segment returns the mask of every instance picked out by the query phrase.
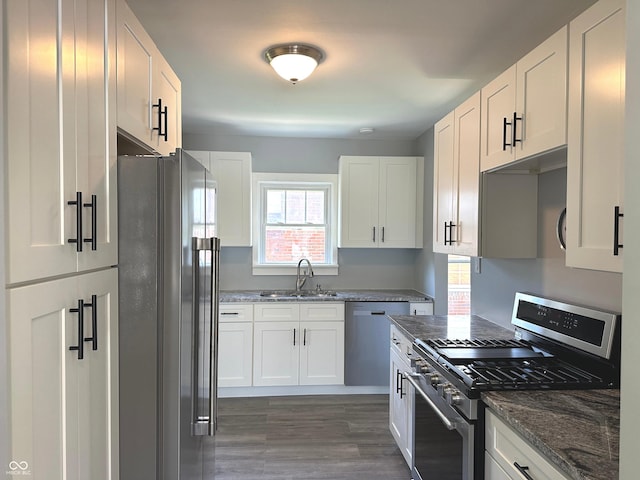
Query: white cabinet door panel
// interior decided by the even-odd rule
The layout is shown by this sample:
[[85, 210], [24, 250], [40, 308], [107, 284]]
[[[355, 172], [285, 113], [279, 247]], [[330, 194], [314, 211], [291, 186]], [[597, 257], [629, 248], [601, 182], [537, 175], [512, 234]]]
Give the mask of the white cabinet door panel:
[[300, 322], [282, 322], [272, 321], [270, 322], [255, 322], [254, 327], [254, 363], [253, 386], [297, 385], [299, 377]]
[[252, 380], [253, 344], [253, 323], [249, 322], [236, 322], [232, 323], [219, 323], [218, 380], [219, 387], [244, 386], [251, 386]]
[[[624, 225], [623, 219], [615, 219], [615, 206], [624, 214], [623, 144], [625, 87], [625, 15], [624, 2], [617, 0], [600, 1], [570, 23], [570, 99], [569, 103], [567, 213], [567, 252], [566, 261], [568, 266], [618, 272], [622, 272], [622, 249], [614, 256], [614, 224]], [[621, 227], [619, 243], [623, 245]]]
[[378, 201], [379, 167], [378, 159], [369, 157], [349, 157], [348, 162], [341, 162], [340, 176], [341, 224], [340, 247], [377, 247], [380, 236], [378, 221]]
[[380, 238], [378, 243], [379, 247], [397, 248], [402, 247], [411, 248], [416, 246], [416, 203], [417, 163], [415, 158], [380, 157], [379, 216]]
[[344, 383], [344, 322], [327, 322], [313, 321], [313, 322], [300, 322], [301, 336], [300, 361], [300, 385], [327, 385]]

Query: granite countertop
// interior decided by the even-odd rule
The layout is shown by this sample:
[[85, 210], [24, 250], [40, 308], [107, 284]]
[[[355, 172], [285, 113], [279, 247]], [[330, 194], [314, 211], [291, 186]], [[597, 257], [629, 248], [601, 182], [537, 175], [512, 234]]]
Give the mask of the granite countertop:
[[619, 468], [620, 390], [588, 390], [572, 391], [557, 391], [486, 392], [482, 394], [483, 402], [538, 449], [554, 464], [569, 477], [578, 480], [598, 480], [617, 479]]
[[[530, 391], [502, 391], [486, 392], [482, 394], [483, 402], [540, 451], [560, 470], [574, 480], [617, 480], [619, 470], [618, 459], [620, 412], [620, 390], [580, 390]], [[515, 335], [512, 331], [477, 316], [391, 316], [391, 321], [412, 341], [418, 338], [490, 338], [509, 339]]]
[[420, 316], [392, 315], [389, 319], [412, 341], [418, 338], [434, 338], [467, 339], [473, 338], [484, 339], [514, 339], [514, 332], [476, 315], [446, 316]]
[[228, 303], [235, 302], [253, 303], [256, 302], [306, 302], [311, 301], [315, 302], [322, 301], [336, 301], [340, 302], [351, 301], [386, 302], [398, 301], [411, 302], [430, 302], [434, 301], [430, 297], [415, 290], [384, 290], [337, 290], [335, 296], [329, 296], [317, 297], [313, 296], [305, 297], [260, 297], [261, 290], [237, 290], [233, 291], [229, 290], [220, 292], [220, 302]]

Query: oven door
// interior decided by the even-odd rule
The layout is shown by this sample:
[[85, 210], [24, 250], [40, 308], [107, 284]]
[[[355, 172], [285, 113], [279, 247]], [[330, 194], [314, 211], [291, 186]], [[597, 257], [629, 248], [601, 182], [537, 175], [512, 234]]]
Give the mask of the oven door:
[[414, 413], [414, 449], [412, 475], [414, 480], [428, 480], [432, 479], [447, 480], [474, 480], [475, 460], [474, 456], [476, 425], [465, 418], [446, 402], [431, 385], [429, 381], [422, 375], [414, 373], [408, 373], [404, 376], [414, 387], [415, 394]]

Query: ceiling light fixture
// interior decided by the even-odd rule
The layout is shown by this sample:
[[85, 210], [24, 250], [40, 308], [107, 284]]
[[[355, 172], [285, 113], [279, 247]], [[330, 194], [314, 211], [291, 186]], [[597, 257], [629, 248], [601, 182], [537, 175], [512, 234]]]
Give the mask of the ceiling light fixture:
[[294, 84], [307, 78], [324, 59], [324, 54], [317, 48], [313, 46], [304, 44], [282, 44], [273, 46], [268, 49], [264, 52], [264, 58], [269, 63], [279, 76]]

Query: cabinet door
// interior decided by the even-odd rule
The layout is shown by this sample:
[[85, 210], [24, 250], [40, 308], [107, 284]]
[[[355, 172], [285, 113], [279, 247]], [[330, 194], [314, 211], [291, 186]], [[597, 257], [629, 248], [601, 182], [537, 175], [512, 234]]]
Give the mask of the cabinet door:
[[433, 252], [450, 253], [453, 248], [449, 243], [449, 224], [454, 221], [453, 199], [457, 188], [455, 183], [454, 150], [454, 112], [452, 112], [434, 125], [434, 184], [433, 245]]
[[454, 155], [454, 180], [453, 209], [455, 216], [453, 220], [455, 227], [451, 229], [454, 253], [469, 256], [478, 256], [480, 176], [479, 152], [480, 146], [480, 94], [479, 92], [455, 109]]
[[487, 85], [481, 91], [482, 112], [481, 131], [481, 171], [486, 171], [511, 162], [514, 158], [513, 146], [504, 147], [505, 143], [511, 143], [513, 132], [513, 126], [507, 123], [513, 123], [513, 115], [515, 111], [516, 95], [516, 65], [514, 65]]
[[117, 121], [118, 127], [134, 139], [144, 142], [149, 142], [151, 138], [151, 121], [152, 110], [151, 105], [153, 66], [152, 57], [156, 46], [124, 0], [119, 0], [117, 5], [118, 11], [117, 62]]
[[[99, 480], [115, 480], [119, 478], [118, 441], [119, 418], [118, 411], [119, 394], [118, 389], [118, 322], [117, 269], [110, 269], [106, 271], [84, 275], [78, 278], [79, 297], [92, 304], [92, 308], [85, 308], [84, 318], [85, 358], [76, 362], [79, 369], [78, 386], [78, 396], [81, 400], [77, 414], [80, 427], [78, 434], [79, 454], [79, 478], [89, 478]], [[95, 307], [95, 325], [92, 317]], [[93, 295], [96, 303], [93, 305]]]
[[408, 465], [412, 466], [412, 446], [413, 398], [413, 390], [410, 384], [402, 378], [401, 374], [409, 368], [392, 348], [390, 355], [390, 394], [389, 403], [390, 409], [389, 420], [389, 424], [391, 432]]
[[[116, 76], [115, 61], [116, 33], [115, 0], [89, 1], [75, 2], [75, 40], [76, 56], [75, 79], [75, 106], [71, 111], [76, 131], [77, 183], [76, 190], [83, 193], [83, 250], [78, 256], [78, 270], [83, 271], [117, 264], [117, 187], [116, 162], [117, 158], [116, 135], [116, 100], [113, 94], [116, 89]], [[94, 232], [96, 236], [95, 249], [86, 240], [92, 238]], [[95, 207], [86, 207], [92, 203], [92, 195], [95, 195]]]
[[251, 235], [251, 176], [252, 160], [250, 152], [210, 152], [210, 159], [211, 171], [218, 184], [218, 203], [221, 207], [218, 211], [218, 228], [222, 246], [251, 246], [252, 242]]
[[[115, 270], [101, 272], [23, 287], [9, 290], [10, 346], [9, 365], [12, 388], [10, 402], [11, 434], [11, 458], [27, 464], [33, 478], [60, 479], [118, 479], [118, 421], [117, 314], [117, 274]], [[97, 330], [93, 329], [91, 308], [84, 308], [83, 336], [79, 336], [79, 315], [71, 309], [78, 309], [78, 299], [91, 304], [93, 294], [97, 297], [96, 319]], [[78, 358], [78, 351], [70, 351], [69, 346], [76, 346], [83, 343], [84, 353], [82, 360]], [[97, 350], [92, 350], [92, 342], [83, 339], [95, 336], [97, 331]]]
[[289, 322], [270, 321], [254, 323], [254, 361], [253, 386], [298, 385], [299, 368], [300, 330], [299, 322]]
[[8, 290], [9, 334], [9, 376], [11, 384], [9, 414], [11, 427], [10, 438], [10, 459], [27, 465], [33, 478], [44, 478], [55, 480], [66, 478], [78, 479], [77, 464], [79, 459], [78, 430], [78, 417], [66, 412], [78, 412], [78, 377], [79, 361], [76, 352], [69, 351], [69, 346], [78, 344], [77, 314], [69, 312], [69, 308], [77, 308], [76, 279], [72, 278]]
[[[10, 253], [7, 257], [7, 283], [11, 284], [75, 271], [77, 263], [75, 247], [67, 243], [67, 239], [75, 236], [75, 207], [66, 204], [76, 199], [75, 152], [62, 151], [61, 137], [64, 133], [65, 146], [73, 144], [73, 131], [63, 131], [62, 109], [73, 103], [73, 67], [75, 54], [73, 49], [62, 49], [62, 32], [67, 43], [73, 38], [73, 17], [69, 15], [60, 31], [58, 23], [62, 13], [58, 8], [59, 2], [38, 2], [30, 0], [12, 0], [5, 3], [5, 28], [6, 76], [6, 109], [7, 219], [8, 249]], [[57, 67], [64, 62], [66, 78], [62, 78], [63, 71]], [[69, 6], [65, 2], [65, 15]]]
[[218, 379], [218, 387], [251, 386], [252, 382], [253, 338], [253, 323], [249, 322], [227, 322], [219, 324]]
[[[152, 147], [159, 153], [166, 156], [182, 146], [181, 113], [181, 82], [168, 63], [156, 49], [153, 56], [152, 98], [152, 124], [156, 129], [152, 128], [150, 142]], [[162, 109], [153, 106], [162, 104]]]
[[380, 157], [379, 217], [378, 224], [380, 229], [378, 246], [384, 248], [412, 248], [416, 246], [416, 192], [418, 175], [417, 174], [417, 160], [413, 157]]
[[377, 247], [381, 235], [378, 223], [379, 158], [375, 157], [340, 157], [340, 206], [341, 218], [340, 247]]
[[516, 112], [522, 120], [516, 122], [516, 138], [522, 140], [516, 143], [516, 160], [554, 149], [566, 144], [567, 92], [567, 59], [568, 28], [565, 26], [528, 54], [517, 63], [516, 104]]
[[[570, 24], [570, 66], [569, 77], [570, 87], [569, 102], [567, 186], [567, 243], [566, 262], [568, 266], [616, 272], [622, 272], [622, 248], [615, 255], [614, 248], [616, 243], [622, 244], [623, 219], [616, 216], [616, 206], [623, 212], [623, 173], [623, 144], [625, 88], [625, 2], [621, 0], [603, 0], [592, 6]], [[618, 242], [615, 237], [616, 225], [620, 227]]]
[[300, 385], [344, 385], [344, 322], [336, 322], [304, 321], [300, 323], [301, 334], [300, 363], [300, 376], [299, 381]]

